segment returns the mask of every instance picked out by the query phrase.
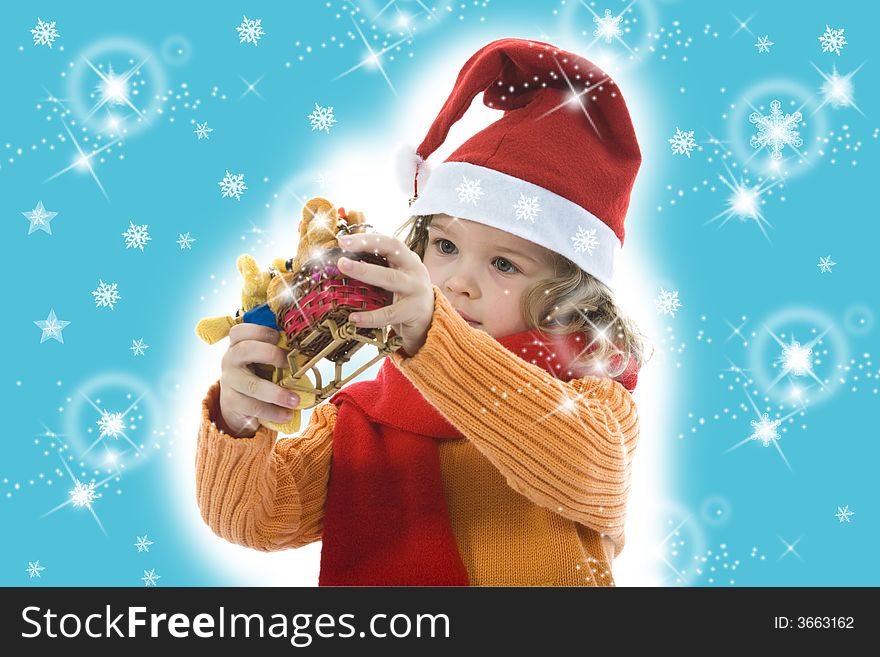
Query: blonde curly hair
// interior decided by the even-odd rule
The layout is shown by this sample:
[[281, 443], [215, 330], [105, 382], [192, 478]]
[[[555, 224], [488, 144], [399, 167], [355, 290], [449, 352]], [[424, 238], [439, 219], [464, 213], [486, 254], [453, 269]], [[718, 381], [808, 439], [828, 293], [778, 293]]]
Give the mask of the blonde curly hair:
[[[600, 376], [614, 378], [625, 370], [631, 357], [639, 368], [651, 357], [645, 353], [649, 342], [632, 320], [622, 312], [615, 302], [612, 291], [597, 279], [560, 254], [546, 250], [552, 259], [555, 277], [541, 281], [526, 289], [521, 299], [523, 319], [528, 326], [553, 335], [563, 335], [579, 332], [584, 334], [588, 345], [595, 343], [595, 348], [577, 358], [573, 365]], [[407, 230], [404, 243], [423, 260], [428, 242], [428, 230], [434, 215], [413, 215], [396, 230], [395, 237]]]

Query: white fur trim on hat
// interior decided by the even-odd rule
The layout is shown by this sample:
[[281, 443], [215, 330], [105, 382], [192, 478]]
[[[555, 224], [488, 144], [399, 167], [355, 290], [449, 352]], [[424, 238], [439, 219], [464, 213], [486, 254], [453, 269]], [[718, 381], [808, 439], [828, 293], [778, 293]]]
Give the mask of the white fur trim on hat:
[[430, 165], [417, 153], [415, 148], [410, 145], [405, 145], [400, 147], [395, 155], [395, 169], [397, 178], [402, 190], [409, 196], [413, 196], [416, 173], [418, 170], [418, 186], [420, 191], [424, 188], [430, 175]]
[[409, 210], [410, 215], [447, 214], [502, 230], [532, 242], [564, 256], [609, 287], [613, 278], [615, 261], [621, 246], [618, 238], [611, 228], [583, 207], [544, 188], [495, 170], [463, 162], [443, 162], [434, 169], [429, 183], [423, 189], [420, 176], [419, 196]]

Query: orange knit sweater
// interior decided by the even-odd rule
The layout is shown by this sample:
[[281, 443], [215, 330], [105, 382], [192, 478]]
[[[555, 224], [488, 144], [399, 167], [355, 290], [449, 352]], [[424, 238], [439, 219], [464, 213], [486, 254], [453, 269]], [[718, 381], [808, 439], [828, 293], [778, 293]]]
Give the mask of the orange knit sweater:
[[[449, 518], [471, 585], [614, 586], [610, 563], [623, 550], [625, 514], [633, 455], [640, 432], [636, 407], [630, 393], [617, 381], [590, 377], [564, 382], [511, 353], [491, 336], [466, 324], [435, 285], [435, 309], [425, 345], [411, 358], [400, 352], [389, 356], [429, 402], [437, 408], [466, 439], [439, 441], [439, 457]], [[324, 505], [329, 477], [337, 407], [327, 401], [315, 407], [305, 428], [297, 436], [277, 439], [277, 433], [262, 426], [252, 438], [237, 438], [223, 432], [214, 421], [219, 417], [219, 381], [211, 387], [203, 403], [196, 458], [197, 501], [203, 518], [215, 533], [231, 542], [264, 551], [298, 547], [321, 539]]]

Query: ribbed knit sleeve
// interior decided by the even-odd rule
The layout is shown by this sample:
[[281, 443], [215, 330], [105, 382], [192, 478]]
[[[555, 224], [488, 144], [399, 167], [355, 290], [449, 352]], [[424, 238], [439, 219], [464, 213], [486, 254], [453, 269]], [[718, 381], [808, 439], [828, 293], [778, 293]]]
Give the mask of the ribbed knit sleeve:
[[509, 486], [532, 501], [610, 537], [615, 542], [615, 557], [623, 549], [625, 512], [630, 483], [631, 464], [639, 433], [637, 410], [630, 393], [616, 380], [588, 377], [565, 382], [551, 377], [544, 369], [519, 358], [486, 333], [473, 328], [461, 318], [435, 284], [435, 308], [426, 342], [412, 358], [402, 349], [390, 357], [419, 391], [503, 474]]
[[276, 439], [278, 433], [261, 426], [254, 436], [249, 438], [234, 437], [220, 430], [215, 421], [219, 416], [219, 381], [212, 386], [203, 402], [196, 457], [196, 488], [197, 502], [203, 519], [216, 534], [231, 542], [262, 551], [272, 551], [298, 547], [320, 539], [322, 534], [324, 510], [332, 453], [332, 438], [336, 417], [336, 405], [321, 403], [312, 412], [309, 423], [296, 437]]

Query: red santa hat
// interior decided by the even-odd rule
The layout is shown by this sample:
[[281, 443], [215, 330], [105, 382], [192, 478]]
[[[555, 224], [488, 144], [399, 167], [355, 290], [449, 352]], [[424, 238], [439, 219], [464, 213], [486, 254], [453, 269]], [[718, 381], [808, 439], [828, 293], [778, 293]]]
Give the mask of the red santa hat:
[[[597, 66], [582, 57], [541, 42], [510, 38], [491, 42], [472, 56], [462, 68], [452, 91], [413, 158], [408, 181], [412, 186], [411, 215], [443, 213], [501, 229], [565, 256], [607, 285], [611, 285], [616, 256], [624, 240], [624, 221], [641, 155], [627, 107], [614, 81]], [[466, 141], [427, 176], [427, 159], [445, 140], [452, 125], [463, 116], [476, 95], [482, 91], [485, 105], [505, 111], [502, 117]]]

